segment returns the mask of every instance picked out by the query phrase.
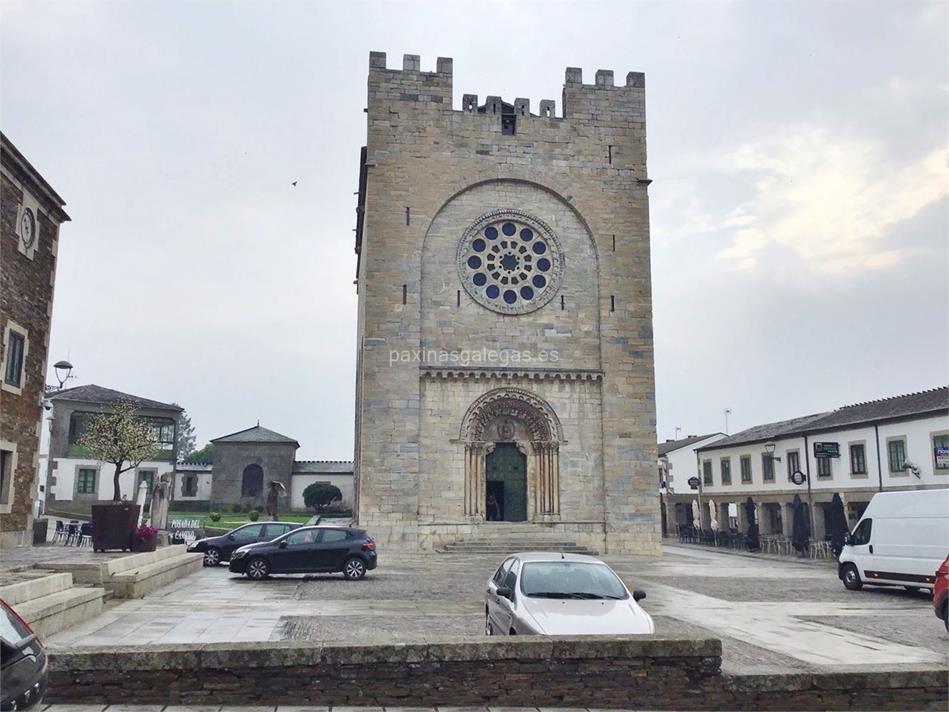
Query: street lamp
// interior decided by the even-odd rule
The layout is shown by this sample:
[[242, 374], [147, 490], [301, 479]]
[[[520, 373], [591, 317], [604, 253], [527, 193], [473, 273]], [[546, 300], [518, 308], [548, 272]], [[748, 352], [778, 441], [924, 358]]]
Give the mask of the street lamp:
[[776, 461], [781, 462], [781, 457], [775, 457], [774, 454], [777, 445], [773, 442], [767, 442], [765, 445], [765, 450], [767, 455], [769, 459]]
[[59, 382], [59, 390], [62, 390], [64, 385], [71, 377], [71, 373], [73, 366], [68, 360], [62, 360], [55, 363], [54, 366], [56, 377]]

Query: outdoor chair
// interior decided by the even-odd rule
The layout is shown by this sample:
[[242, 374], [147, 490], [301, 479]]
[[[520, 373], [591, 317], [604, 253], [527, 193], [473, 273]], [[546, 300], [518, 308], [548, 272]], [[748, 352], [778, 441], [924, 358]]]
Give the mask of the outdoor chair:
[[66, 530], [64, 524], [62, 520], [56, 520], [55, 525], [55, 529], [52, 540], [55, 544], [55, 542], [59, 542], [64, 540], [66, 535]]
[[88, 522], [82, 524], [79, 530], [77, 545], [79, 547], [83, 547], [91, 545], [92, 531], [92, 524]]
[[67, 546], [76, 542], [79, 534], [79, 525], [78, 520], [72, 520], [66, 527], [66, 535], [64, 541], [64, 546]]

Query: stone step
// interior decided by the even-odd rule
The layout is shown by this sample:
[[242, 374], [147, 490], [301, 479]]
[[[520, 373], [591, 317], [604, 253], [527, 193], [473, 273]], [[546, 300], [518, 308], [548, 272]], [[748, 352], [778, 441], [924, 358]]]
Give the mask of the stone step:
[[159, 548], [152, 552], [145, 552], [119, 556], [100, 555], [101, 559], [74, 562], [66, 561], [44, 563], [43, 567], [71, 574], [75, 582], [103, 587], [118, 599], [129, 598], [139, 598], [160, 587], [202, 569], [203, 554], [188, 553], [186, 545], [173, 545]]
[[74, 586], [71, 573], [38, 572], [40, 576], [0, 588], [0, 597], [13, 607], [42, 639], [67, 627], [77, 624], [95, 616], [101, 612], [106, 592], [102, 587]]

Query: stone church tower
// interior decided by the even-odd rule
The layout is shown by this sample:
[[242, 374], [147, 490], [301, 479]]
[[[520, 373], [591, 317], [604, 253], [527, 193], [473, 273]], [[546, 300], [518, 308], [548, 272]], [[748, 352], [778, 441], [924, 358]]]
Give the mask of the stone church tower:
[[611, 71], [597, 71], [594, 85], [583, 84], [581, 69], [567, 68], [560, 117], [553, 101], [541, 101], [533, 114], [529, 100], [463, 95], [462, 110], [452, 110], [452, 59], [438, 58], [436, 72], [421, 72], [419, 56], [405, 54], [402, 70], [387, 69], [385, 53], [370, 53], [367, 145], [362, 154], [357, 215], [358, 337], [355, 458], [356, 511], [359, 524], [381, 541], [426, 550], [456, 540], [550, 535], [550, 540], [573, 541], [607, 552], [658, 553], [660, 545], [657, 483], [652, 321], [643, 74], [633, 72], [617, 87]]

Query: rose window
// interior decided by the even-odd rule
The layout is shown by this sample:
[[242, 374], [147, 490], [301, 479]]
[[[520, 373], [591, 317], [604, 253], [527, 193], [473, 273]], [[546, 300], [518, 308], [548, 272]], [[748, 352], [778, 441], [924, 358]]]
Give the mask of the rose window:
[[458, 269], [463, 284], [469, 295], [482, 305], [497, 312], [509, 314], [526, 313], [540, 308], [553, 297], [560, 285], [563, 267], [563, 260], [559, 242], [548, 226], [539, 220], [519, 211], [499, 211], [484, 216], [466, 231], [458, 250]]

